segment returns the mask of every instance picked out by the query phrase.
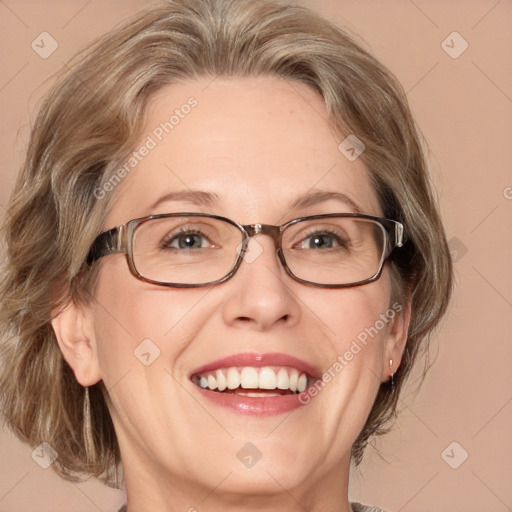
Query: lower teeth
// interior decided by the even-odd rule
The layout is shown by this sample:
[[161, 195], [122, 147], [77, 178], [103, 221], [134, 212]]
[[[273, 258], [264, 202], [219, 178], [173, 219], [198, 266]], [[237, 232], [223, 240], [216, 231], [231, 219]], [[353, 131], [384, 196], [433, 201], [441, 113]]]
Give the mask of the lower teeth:
[[253, 397], [270, 397], [283, 396], [277, 393], [264, 393], [250, 392], [246, 392], [240, 391], [242, 392], [235, 393], [242, 396]]
[[270, 390], [252, 389], [252, 390], [241, 388], [240, 387], [232, 390], [227, 388], [223, 391], [215, 390], [213, 391], [220, 393], [235, 394], [243, 396], [254, 397], [270, 397], [287, 395], [296, 394], [290, 390]]

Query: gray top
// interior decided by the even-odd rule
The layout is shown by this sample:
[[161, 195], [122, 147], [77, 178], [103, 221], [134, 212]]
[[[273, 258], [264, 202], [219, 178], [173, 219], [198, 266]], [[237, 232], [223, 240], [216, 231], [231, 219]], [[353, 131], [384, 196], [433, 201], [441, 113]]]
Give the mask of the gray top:
[[385, 510], [376, 506], [363, 505], [363, 504], [356, 502], [352, 503], [351, 504], [354, 512], [386, 512]]
[[[375, 506], [370, 506], [355, 502], [356, 503], [351, 503], [354, 512], [386, 512], [385, 510]], [[117, 512], [127, 512], [126, 505], [125, 505]]]

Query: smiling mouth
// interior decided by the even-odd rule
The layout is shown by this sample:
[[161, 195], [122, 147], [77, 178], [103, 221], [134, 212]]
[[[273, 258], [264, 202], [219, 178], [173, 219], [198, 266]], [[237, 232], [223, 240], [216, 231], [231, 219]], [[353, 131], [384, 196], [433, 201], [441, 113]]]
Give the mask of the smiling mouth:
[[191, 377], [192, 382], [204, 390], [220, 393], [233, 394], [255, 398], [298, 394], [306, 390], [313, 381], [312, 377], [292, 367], [280, 366], [268, 366], [260, 367], [247, 366], [243, 367], [237, 367], [221, 368], [196, 374]]

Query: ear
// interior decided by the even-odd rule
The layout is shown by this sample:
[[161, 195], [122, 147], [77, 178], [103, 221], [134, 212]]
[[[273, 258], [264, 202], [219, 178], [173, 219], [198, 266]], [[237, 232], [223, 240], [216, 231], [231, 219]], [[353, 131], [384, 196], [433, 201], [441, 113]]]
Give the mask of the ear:
[[59, 346], [64, 357], [73, 370], [77, 381], [83, 386], [90, 386], [97, 383], [101, 379], [101, 375], [97, 355], [97, 348], [91, 312], [87, 307], [78, 305], [71, 303], [54, 317], [51, 323], [57, 339]]
[[[392, 374], [396, 372], [400, 365], [406, 344], [411, 314], [411, 301], [409, 297], [405, 304], [401, 304], [396, 301], [388, 311], [390, 312], [394, 310], [394, 314], [388, 324], [384, 347], [384, 356], [382, 368], [381, 382], [385, 382], [389, 380]], [[393, 362], [390, 368], [390, 361]]]

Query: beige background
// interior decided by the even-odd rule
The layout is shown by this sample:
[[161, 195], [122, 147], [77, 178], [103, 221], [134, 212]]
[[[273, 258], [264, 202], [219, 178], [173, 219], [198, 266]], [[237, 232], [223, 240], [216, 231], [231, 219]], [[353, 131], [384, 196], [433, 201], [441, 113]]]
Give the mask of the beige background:
[[[402, 413], [392, 433], [375, 444], [388, 462], [384, 462], [371, 447], [362, 466], [352, 474], [351, 498], [401, 512], [504, 512], [512, 510], [512, 320], [512, 148], [512, 0], [395, 0], [391, 1], [311, 0], [303, 2], [361, 35], [374, 53], [401, 79], [419, 123], [432, 148], [432, 167], [456, 263], [457, 287], [451, 309], [431, 348], [434, 363], [418, 395], [408, 392], [401, 398]], [[149, 3], [143, 0], [0, 0], [0, 101], [2, 116], [0, 139], [0, 208], [5, 210], [26, 140], [29, 124], [40, 99], [51, 83], [51, 77], [77, 49]], [[72, 512], [113, 511], [123, 501], [123, 495], [93, 482], [77, 485], [59, 480], [50, 469], [41, 469], [31, 458], [31, 449], [4, 432], [0, 437], [0, 512]], [[30, 47], [31, 43], [41, 32], [48, 32], [58, 43], [58, 49], [45, 60]], [[470, 46], [455, 60], [440, 45], [455, 30]], [[462, 49], [463, 40], [453, 36], [447, 40], [453, 52]], [[469, 456], [456, 470], [449, 466], [461, 461], [465, 450]]]

